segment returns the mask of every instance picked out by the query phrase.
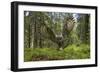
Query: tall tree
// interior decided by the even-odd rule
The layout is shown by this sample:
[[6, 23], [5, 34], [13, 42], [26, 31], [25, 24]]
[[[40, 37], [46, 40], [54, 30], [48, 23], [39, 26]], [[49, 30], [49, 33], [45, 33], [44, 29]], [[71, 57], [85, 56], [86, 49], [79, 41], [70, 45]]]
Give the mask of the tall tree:
[[90, 20], [90, 15], [88, 14], [79, 14], [78, 17], [78, 22], [79, 24], [77, 28], [77, 32], [79, 37], [81, 41], [81, 42], [85, 43], [89, 43], [90, 42], [89, 38], [90, 40], [90, 23], [89, 18]]

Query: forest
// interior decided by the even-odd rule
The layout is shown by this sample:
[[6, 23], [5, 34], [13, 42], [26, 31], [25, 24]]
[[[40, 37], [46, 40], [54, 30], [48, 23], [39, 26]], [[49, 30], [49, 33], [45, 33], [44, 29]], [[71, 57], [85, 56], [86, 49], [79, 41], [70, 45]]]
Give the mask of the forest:
[[82, 59], [86, 59], [90, 58], [90, 14], [75, 13], [59, 12], [51, 12], [33, 11], [24, 11], [24, 60], [25, 62], [34, 61], [40, 61], [57, 60], [65, 60]]

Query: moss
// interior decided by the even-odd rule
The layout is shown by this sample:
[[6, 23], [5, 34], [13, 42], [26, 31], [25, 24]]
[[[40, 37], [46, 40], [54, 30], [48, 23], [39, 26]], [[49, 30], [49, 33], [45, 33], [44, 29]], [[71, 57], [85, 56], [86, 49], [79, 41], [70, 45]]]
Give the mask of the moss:
[[71, 45], [70, 45], [65, 48], [63, 49], [65, 50], [61, 50], [61, 51], [56, 49], [48, 48], [34, 48], [36, 49], [29, 48], [25, 48], [24, 55], [24, 61], [34, 61], [49, 60], [64, 60], [69, 59], [67, 60], [72, 59], [85, 59], [90, 58], [90, 46], [86, 44], [81, 44], [77, 46], [78, 45], [73, 44]]

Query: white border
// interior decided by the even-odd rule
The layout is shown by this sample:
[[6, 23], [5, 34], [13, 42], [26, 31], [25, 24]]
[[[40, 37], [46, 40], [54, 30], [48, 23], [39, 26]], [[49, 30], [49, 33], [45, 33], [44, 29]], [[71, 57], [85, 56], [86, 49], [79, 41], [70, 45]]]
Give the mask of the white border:
[[[63, 66], [67, 65], [65, 66], [78, 65], [91, 64], [95, 64], [95, 30], [94, 32], [95, 28], [95, 10], [91, 9], [85, 9], [77, 8], [79, 9], [75, 8], [70, 8], [54, 7], [38, 6], [31, 6], [23, 5], [19, 5], [18, 8], [18, 22], [19, 20], [18, 25], [18, 36], [19, 34], [18, 39], [19, 37], [18, 42], [18, 46], [19, 44], [18, 49], [18, 68], [30, 68], [43, 67], [58, 66]], [[91, 24], [90, 29], [91, 27], [90, 31], [91, 39], [91, 47], [90, 45], [91, 51], [90, 49], [91, 53], [90, 51], [91, 58], [89, 59], [72, 60], [68, 60], [54, 61], [46, 61], [30, 62], [24, 62], [24, 11], [41, 11], [56, 12], [62, 12], [77, 13], [89, 13], [91, 15], [90, 19], [91, 23], [89, 24]]]

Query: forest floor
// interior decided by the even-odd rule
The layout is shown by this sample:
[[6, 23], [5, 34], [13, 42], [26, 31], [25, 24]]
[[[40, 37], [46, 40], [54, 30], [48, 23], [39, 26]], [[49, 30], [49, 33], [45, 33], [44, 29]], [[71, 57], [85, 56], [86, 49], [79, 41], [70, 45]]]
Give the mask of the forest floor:
[[24, 51], [24, 60], [25, 62], [32, 61], [41, 61], [56, 60], [63, 60], [78, 59], [86, 59], [90, 58], [90, 46], [86, 44], [81, 44], [77, 46], [78, 45], [75, 45], [73, 44], [68, 46], [62, 50], [53, 49], [49, 48], [38, 48], [34, 49], [30, 48], [25, 48]]

